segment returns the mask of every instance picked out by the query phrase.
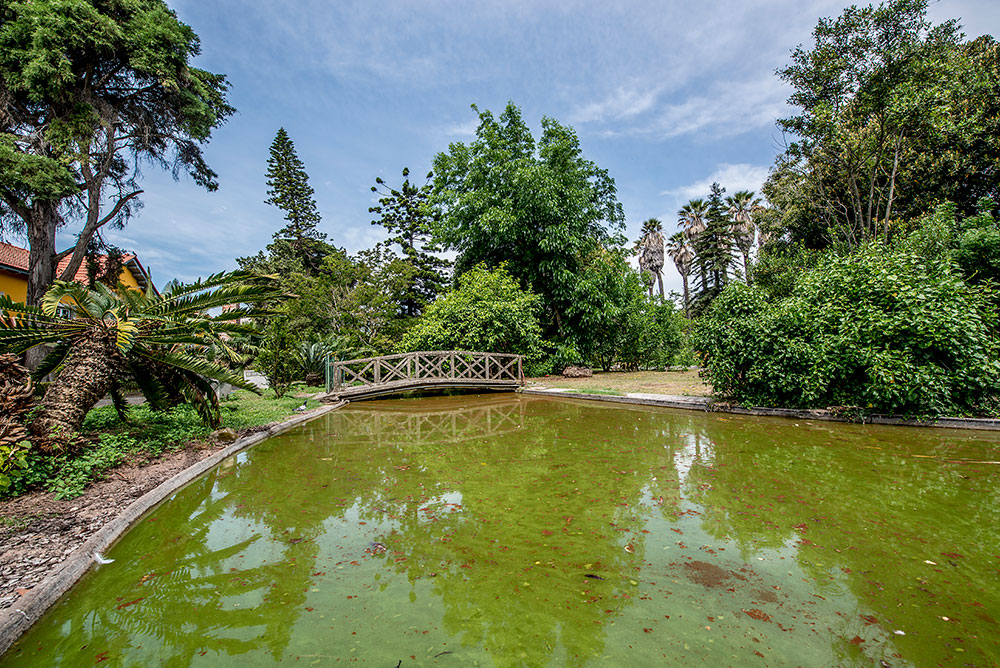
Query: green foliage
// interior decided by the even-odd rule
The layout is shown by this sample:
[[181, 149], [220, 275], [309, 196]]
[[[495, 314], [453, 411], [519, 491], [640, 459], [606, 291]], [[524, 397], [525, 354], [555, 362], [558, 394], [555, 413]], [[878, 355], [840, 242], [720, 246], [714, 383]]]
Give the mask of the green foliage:
[[788, 243], [782, 241], [763, 247], [758, 255], [757, 261], [751, 266], [751, 276], [753, 284], [765, 292], [771, 298], [777, 300], [790, 296], [796, 284], [806, 271], [815, 267], [823, 256], [822, 252], [803, 246], [800, 242]]
[[[444, 212], [435, 237], [444, 245], [457, 250], [456, 272], [460, 274], [481, 263], [493, 268], [506, 261], [508, 272], [541, 298], [546, 320], [554, 317], [556, 326], [571, 303], [573, 291], [587, 257], [601, 245], [624, 243], [616, 234], [623, 228], [624, 214], [616, 196], [614, 180], [602, 169], [583, 156], [575, 131], [548, 117], [542, 119], [542, 135], [537, 145], [517, 106], [510, 102], [498, 119], [489, 111], [478, 112], [480, 121], [475, 140], [469, 144], [455, 143], [434, 158], [434, 201]], [[568, 327], [562, 337], [577, 333]]]
[[424, 315], [404, 336], [400, 347], [404, 351], [462, 350], [522, 354], [529, 361], [540, 360], [542, 353], [542, 339], [538, 316], [540, 308], [540, 297], [521, 289], [516, 280], [507, 272], [506, 265], [491, 270], [484, 265], [474, 267], [460, 276], [458, 287], [430, 305]]
[[703, 312], [730, 280], [731, 272], [735, 265], [735, 244], [727, 206], [723, 196], [726, 190], [717, 183], [713, 183], [708, 198], [705, 203], [704, 229], [693, 237], [691, 244], [695, 253], [694, 264], [697, 274], [696, 293], [693, 299], [695, 312]]
[[[146, 404], [129, 408], [128, 422], [123, 421], [112, 406], [94, 408], [86, 415], [82, 430], [90, 444], [54, 456], [25, 448], [19, 456], [17, 470], [6, 489], [0, 489], [0, 498], [20, 495], [32, 489], [44, 489], [55, 493], [58, 498], [72, 498], [81, 494], [89, 483], [103, 478], [107, 471], [129, 460], [155, 457], [167, 451], [176, 449], [193, 440], [203, 439], [209, 435], [210, 429], [191, 406], [180, 406], [164, 411], [155, 410]], [[289, 396], [281, 398], [264, 397], [243, 390], [234, 392], [221, 402], [222, 426], [237, 430], [269, 423], [290, 416], [303, 400]], [[309, 407], [315, 407], [317, 403], [309, 400]]]
[[253, 365], [255, 369], [264, 375], [268, 381], [270, 389], [280, 398], [285, 394], [293, 381], [300, 377], [302, 362], [299, 356], [297, 343], [286, 317], [277, 316], [264, 320], [264, 330]]
[[[228, 86], [225, 77], [193, 67], [190, 62], [200, 54], [199, 38], [162, 0], [29, 0], [0, 4], [0, 75], [4, 91], [0, 116], [0, 221], [25, 232], [32, 242], [30, 265], [50, 268], [57, 227], [74, 220], [84, 223], [65, 279], [75, 274], [88, 243], [105, 223], [124, 224], [138, 200], [139, 165], [146, 163], [189, 174], [196, 183], [212, 191], [217, 188], [216, 175], [204, 160], [201, 145], [235, 111], [226, 100]], [[49, 276], [39, 285], [29, 284], [29, 299], [33, 304], [55, 276]]]
[[0, 443], [0, 497], [6, 491], [17, 478], [21, 477], [28, 464], [28, 455], [31, 446], [28, 441], [23, 440], [13, 444]]
[[378, 205], [369, 208], [369, 212], [380, 216], [378, 220], [372, 221], [372, 225], [381, 225], [391, 236], [386, 242], [391, 245], [399, 245], [405, 265], [400, 268], [400, 273], [404, 275], [404, 282], [398, 298], [401, 315], [409, 317], [416, 316], [445, 289], [447, 281], [446, 270], [451, 264], [431, 253], [439, 249], [430, 242], [437, 213], [430, 202], [432, 187], [430, 180], [433, 174], [428, 172], [425, 184], [419, 187], [409, 181], [409, 168], [403, 168], [404, 183], [398, 188], [388, 188], [381, 178], [376, 179], [377, 186], [372, 186], [371, 191], [381, 195]]
[[318, 232], [316, 228], [321, 219], [315, 203], [313, 189], [308, 182], [308, 176], [301, 161], [296, 154], [294, 145], [284, 128], [279, 128], [270, 148], [267, 173], [268, 198], [265, 203], [273, 205], [284, 212], [287, 225], [274, 234], [274, 243], [267, 248], [273, 255], [288, 254], [308, 271], [316, 271], [329, 249], [325, 234]]
[[764, 191], [791, 240], [815, 248], [835, 244], [851, 250], [871, 239], [888, 239], [940, 201], [952, 200], [964, 216], [974, 212], [978, 198], [998, 195], [1000, 159], [1000, 51], [992, 36], [964, 43], [956, 20], [934, 25], [926, 19], [927, 0], [889, 0], [874, 6], [847, 8], [837, 19], [821, 19], [814, 32], [814, 45], [795, 49], [791, 64], [777, 73], [794, 88], [789, 102], [800, 110], [778, 124], [795, 139], [776, 163]]
[[[151, 288], [145, 293], [121, 287], [116, 291], [99, 282], [91, 290], [75, 283], [56, 281], [44, 296], [41, 308], [33, 308], [0, 295], [0, 308], [17, 317], [0, 321], [0, 351], [20, 353], [47, 343], [53, 347], [34, 373], [37, 380], [58, 369], [42, 400], [42, 410], [32, 423], [32, 432], [42, 439], [34, 444], [46, 449], [49, 435], [58, 443], [70, 437], [80, 426], [87, 411], [108, 392], [116, 397], [125, 383], [133, 383], [154, 407], [162, 409], [188, 402], [198, 410], [207, 424], [216, 425], [219, 419], [217, 396], [208, 379], [248, 388], [242, 377], [216, 361], [208, 361], [208, 351], [232, 361], [242, 361], [243, 355], [230, 346], [226, 336], [246, 334], [252, 329], [238, 321], [257, 312], [250, 307], [230, 309], [213, 318], [208, 310], [234, 304], [253, 304], [279, 297], [270, 279], [237, 272], [218, 274], [158, 295]], [[67, 299], [78, 307], [74, 318], [59, 316], [59, 307]]]
[[571, 340], [585, 363], [609, 369], [618, 362], [627, 369], [637, 369], [641, 367], [663, 367], [669, 364], [680, 345], [680, 330], [672, 303], [648, 296], [647, 291], [639, 276], [627, 263], [621, 251], [600, 251], [590, 257], [575, 287], [571, 304], [566, 315], [575, 334]]
[[736, 284], [727, 288], [695, 326], [695, 345], [704, 355], [706, 373], [717, 393], [735, 398], [747, 404], [798, 407], [854, 406], [869, 412], [904, 414], [991, 414], [997, 412], [1000, 389], [1000, 361], [996, 342], [997, 312], [982, 291], [965, 285], [956, 267], [946, 258], [919, 256], [905, 249], [895, 250], [869, 245], [846, 257], [829, 254], [817, 268], [805, 274], [788, 297], [777, 302], [759, 288]]

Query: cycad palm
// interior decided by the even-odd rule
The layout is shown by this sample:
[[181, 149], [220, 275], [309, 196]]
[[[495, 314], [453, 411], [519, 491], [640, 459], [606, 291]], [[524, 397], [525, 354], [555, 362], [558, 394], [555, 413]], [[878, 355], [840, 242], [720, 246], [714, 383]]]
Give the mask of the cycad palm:
[[[238, 272], [216, 275], [189, 285], [181, 285], [161, 295], [118, 287], [117, 291], [98, 283], [92, 290], [75, 283], [56, 281], [44, 297], [40, 309], [0, 296], [0, 312], [8, 312], [11, 317], [0, 323], [0, 350], [19, 353], [41, 345], [54, 346], [34, 374], [37, 379], [59, 369], [43, 398], [41, 411], [32, 422], [32, 431], [42, 448], [49, 450], [67, 442], [81, 426], [86, 413], [108, 392], [121, 407], [121, 386], [135, 383], [153, 408], [162, 408], [185, 401], [193, 404], [207, 424], [217, 426], [220, 420], [217, 396], [209, 378], [251, 390], [255, 389], [238, 375], [202, 355], [210, 346], [235, 362], [240, 357], [226, 342], [226, 335], [248, 333], [251, 328], [238, 322], [252, 312], [248, 307], [237, 308], [211, 318], [207, 311], [229, 304], [253, 304], [279, 296], [271, 279]], [[57, 307], [68, 301], [77, 307], [76, 318], [57, 316]]]
[[[642, 224], [642, 236], [638, 243], [640, 250], [639, 264], [642, 271], [654, 277], [658, 283], [660, 296], [664, 298], [664, 291], [662, 277], [662, 271], [664, 263], [664, 241], [662, 233], [662, 222], [655, 218], [650, 218]], [[652, 294], [652, 281], [648, 281], [648, 286], [650, 297]]]
[[756, 229], [754, 218], [761, 208], [761, 198], [755, 198], [753, 191], [740, 191], [731, 196], [726, 198], [728, 212], [733, 221], [733, 234], [735, 242], [743, 257], [744, 271], [744, 277], [749, 283], [749, 256], [755, 237]]
[[695, 254], [688, 243], [686, 238], [683, 232], [679, 231], [671, 236], [666, 247], [667, 253], [671, 258], [681, 276], [683, 285], [683, 304], [685, 316], [689, 318], [689, 292], [688, 279], [692, 267]]

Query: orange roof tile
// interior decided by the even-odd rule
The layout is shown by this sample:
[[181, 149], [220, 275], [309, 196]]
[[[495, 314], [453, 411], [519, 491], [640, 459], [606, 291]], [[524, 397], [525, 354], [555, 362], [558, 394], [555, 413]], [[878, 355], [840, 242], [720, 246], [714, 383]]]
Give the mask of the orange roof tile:
[[[0, 241], [0, 268], [9, 268], [19, 272], [27, 273], [29, 265], [29, 250]], [[82, 262], [74, 277], [75, 281], [83, 283], [87, 281], [86, 262]], [[69, 264], [71, 257], [67, 256], [58, 263], [56, 274], [57, 278]], [[123, 265], [138, 257], [133, 254], [124, 254], [122, 258]], [[98, 260], [102, 265], [107, 260], [107, 255], [100, 255]]]

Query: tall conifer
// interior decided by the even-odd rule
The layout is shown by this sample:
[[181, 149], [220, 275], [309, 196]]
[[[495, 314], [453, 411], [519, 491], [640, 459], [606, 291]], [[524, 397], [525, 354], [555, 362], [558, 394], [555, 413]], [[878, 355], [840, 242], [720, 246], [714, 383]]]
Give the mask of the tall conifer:
[[316, 228], [321, 219], [314, 198], [314, 192], [308, 181], [308, 176], [301, 161], [296, 154], [294, 145], [284, 128], [280, 127], [270, 148], [267, 174], [268, 198], [265, 203], [273, 205], [285, 212], [286, 226], [274, 234], [274, 243], [268, 246], [273, 255], [285, 245], [289, 246], [292, 253], [306, 269], [317, 269], [328, 249], [325, 234], [319, 232]]

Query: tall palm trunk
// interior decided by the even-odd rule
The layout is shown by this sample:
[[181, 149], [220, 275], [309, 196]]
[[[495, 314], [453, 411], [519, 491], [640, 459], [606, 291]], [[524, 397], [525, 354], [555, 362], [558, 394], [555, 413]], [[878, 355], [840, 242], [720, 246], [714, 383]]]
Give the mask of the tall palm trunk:
[[685, 317], [689, 319], [689, 298], [688, 277], [687, 273], [682, 275], [683, 291], [683, 304]]
[[30, 426], [42, 452], [53, 453], [64, 447], [80, 428], [87, 413], [111, 388], [114, 380], [125, 372], [125, 362], [116, 345], [116, 332], [97, 326], [90, 330], [87, 336], [82, 337], [67, 357], [58, 380], [50, 385], [42, 401], [43, 409]]
[[665, 296], [662, 277], [662, 273], [658, 272], [657, 277], [659, 292], [661, 299], [665, 299]]

